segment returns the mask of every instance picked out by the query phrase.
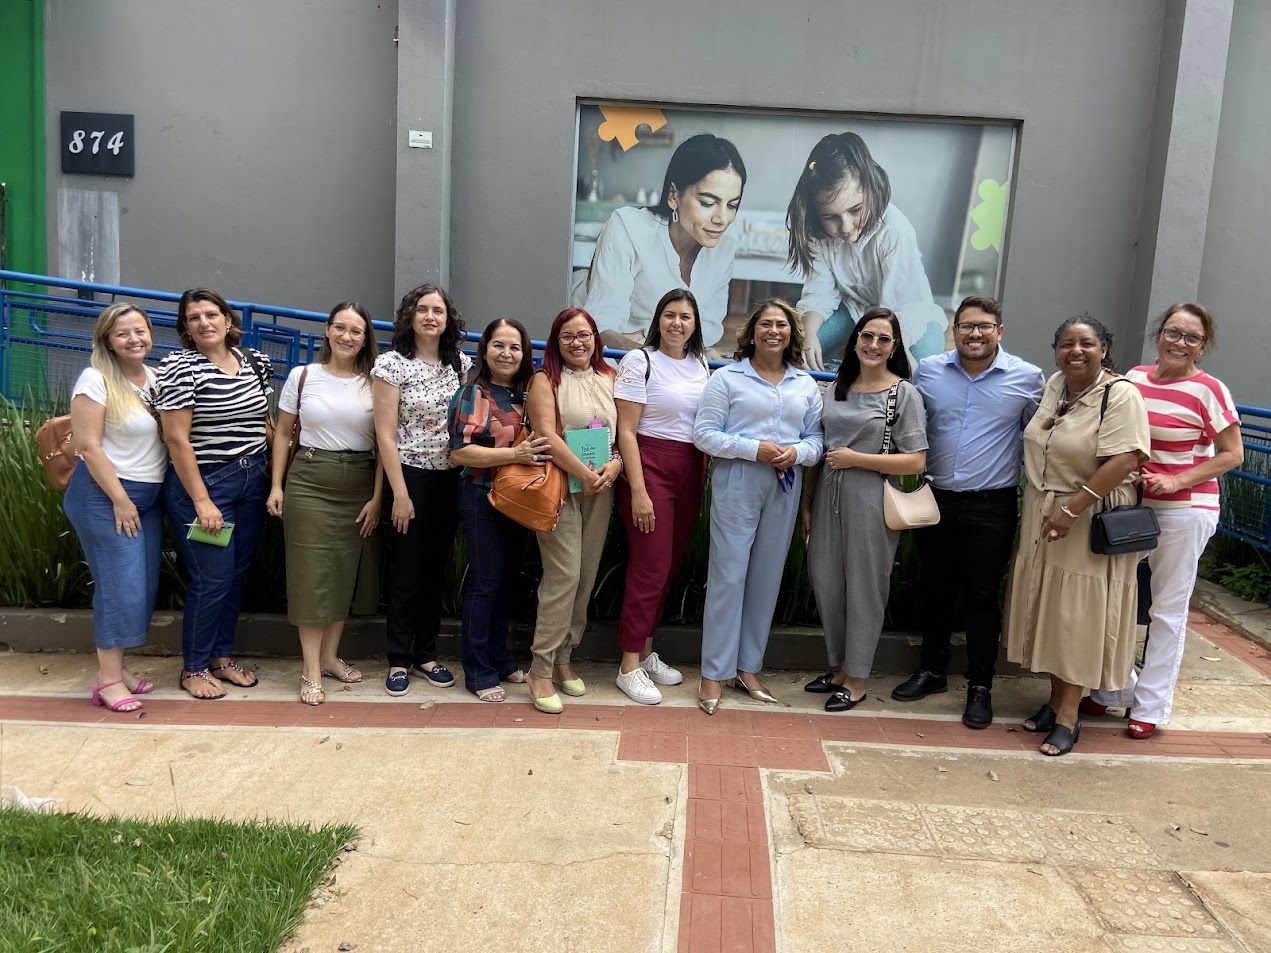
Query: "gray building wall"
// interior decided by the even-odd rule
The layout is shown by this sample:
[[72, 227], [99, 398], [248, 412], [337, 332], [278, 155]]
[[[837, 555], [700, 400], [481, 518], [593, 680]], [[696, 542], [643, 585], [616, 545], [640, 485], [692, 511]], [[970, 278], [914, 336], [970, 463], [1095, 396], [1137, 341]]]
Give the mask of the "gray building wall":
[[1263, 0], [1237, 0], [1234, 8], [1226, 78], [1198, 298], [1213, 310], [1219, 325], [1220, 347], [1205, 357], [1204, 367], [1228, 384], [1239, 403], [1271, 408], [1271, 184], [1266, 171], [1271, 152], [1271, 62], [1271, 4]]
[[968, 0], [953, 4], [936, 0], [808, 0], [797, 5], [649, 0], [640, 4], [596, 3], [592, 0], [544, 0], [523, 4], [467, 0], [458, 5], [455, 50], [454, 166], [449, 250], [451, 287], [475, 327], [501, 314], [516, 315], [540, 334], [565, 299], [574, 179], [575, 102], [577, 97], [916, 115], [1018, 119], [1022, 123], [1003, 296], [1009, 325], [1007, 347], [1051, 368], [1050, 335], [1063, 317], [1086, 310], [1124, 327], [1152, 117], [1164, 7], [1160, 0], [1072, 0], [1062, 3]]
[[[105, 207], [62, 190], [118, 193], [117, 280], [135, 286], [176, 290], [208, 284], [232, 298], [324, 311], [343, 297], [361, 298], [379, 319], [390, 317], [394, 252], [396, 84], [396, 0], [183, 0], [116, 0], [100, 3], [46, 0], [49, 262], [92, 263], [97, 280], [112, 280], [109, 248], [89, 248], [98, 235], [109, 243], [109, 226], [75, 210]], [[65, 176], [60, 172], [58, 115], [61, 110], [133, 113], [136, 117], [136, 178]]]

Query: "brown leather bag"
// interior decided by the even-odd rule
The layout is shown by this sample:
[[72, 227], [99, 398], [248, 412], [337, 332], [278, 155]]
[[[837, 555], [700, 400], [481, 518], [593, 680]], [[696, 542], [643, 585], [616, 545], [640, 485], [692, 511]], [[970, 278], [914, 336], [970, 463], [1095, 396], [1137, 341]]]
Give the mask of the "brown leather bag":
[[72, 448], [71, 416], [67, 415], [50, 418], [36, 430], [36, 438], [40, 459], [49, 480], [53, 487], [60, 492], [64, 492], [67, 488], [78, 459]]
[[[560, 467], [549, 461], [542, 465], [515, 463], [497, 467], [488, 496], [489, 503], [499, 512], [521, 525], [537, 532], [550, 532], [555, 529], [565, 500], [568, 487], [567, 475]], [[513, 445], [517, 446], [528, 438], [528, 428], [523, 427]]]

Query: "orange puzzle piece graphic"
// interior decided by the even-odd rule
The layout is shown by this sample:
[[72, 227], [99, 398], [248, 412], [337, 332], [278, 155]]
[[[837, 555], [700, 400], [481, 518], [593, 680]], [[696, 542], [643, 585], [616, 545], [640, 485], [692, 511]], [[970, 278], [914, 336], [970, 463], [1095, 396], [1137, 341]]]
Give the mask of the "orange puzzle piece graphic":
[[616, 140], [625, 152], [638, 144], [637, 128], [642, 125], [647, 126], [650, 132], [655, 132], [664, 126], [667, 121], [661, 110], [656, 108], [607, 105], [600, 105], [599, 108], [606, 121], [600, 124], [598, 131], [599, 138], [606, 141]]

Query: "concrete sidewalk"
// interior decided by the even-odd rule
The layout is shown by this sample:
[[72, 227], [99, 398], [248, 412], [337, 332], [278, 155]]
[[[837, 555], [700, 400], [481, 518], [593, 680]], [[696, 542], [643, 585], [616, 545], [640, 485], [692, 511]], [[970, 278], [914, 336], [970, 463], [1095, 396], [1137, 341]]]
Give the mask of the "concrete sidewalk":
[[512, 686], [505, 705], [484, 705], [462, 690], [415, 686], [403, 700], [382, 693], [382, 662], [362, 662], [367, 681], [346, 691], [327, 678], [328, 703], [313, 709], [296, 702], [298, 664], [292, 659], [259, 659], [260, 686], [217, 702], [194, 702], [176, 689], [177, 659], [141, 658], [136, 669], [160, 682], [141, 718], [91, 708], [86, 699], [95, 663], [78, 655], [0, 655], [0, 784], [60, 800], [60, 809], [143, 815], [176, 813], [356, 822], [364, 834], [316, 897], [288, 951], [318, 953], [352, 942], [359, 951], [503, 950], [516, 951], [1007, 951], [1271, 951], [1271, 808], [1271, 654], [1220, 625], [1194, 616], [1175, 720], [1148, 742], [1130, 741], [1117, 718], [1090, 720], [1073, 755], [1049, 760], [1035, 752], [1039, 738], [1016, 727], [1045, 698], [1044, 680], [1005, 678], [994, 689], [997, 723], [981, 733], [962, 728], [960, 689], [904, 706], [887, 697], [899, 675], [871, 680], [868, 702], [847, 715], [826, 715], [800, 685], [817, 672], [772, 672], [765, 682], [789, 706], [775, 709], [733, 692], [713, 719], [693, 708], [696, 671], [656, 709], [632, 705], [613, 686], [611, 665], [580, 666], [590, 690], [555, 717], [533, 711], [523, 686]]

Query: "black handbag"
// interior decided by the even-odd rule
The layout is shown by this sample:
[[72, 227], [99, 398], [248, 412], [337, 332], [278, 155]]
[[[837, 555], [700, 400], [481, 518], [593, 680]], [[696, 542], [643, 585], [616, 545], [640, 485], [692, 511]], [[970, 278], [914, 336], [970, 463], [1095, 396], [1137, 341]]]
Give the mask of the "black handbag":
[[1136, 504], [1119, 506], [1103, 510], [1093, 515], [1090, 533], [1090, 547], [1093, 554], [1108, 555], [1148, 551], [1156, 548], [1161, 529], [1152, 509], [1141, 505], [1143, 491], [1139, 486]]
[[[1103, 509], [1092, 516], [1090, 535], [1091, 553], [1103, 555], [1117, 555], [1126, 553], [1150, 551], [1156, 549], [1160, 528], [1152, 508], [1142, 506], [1142, 488], [1140, 484], [1136, 489], [1136, 503], [1107, 508], [1105, 500]], [[1118, 381], [1112, 381], [1105, 387], [1100, 410], [1100, 421], [1106, 412], [1110, 387]]]

